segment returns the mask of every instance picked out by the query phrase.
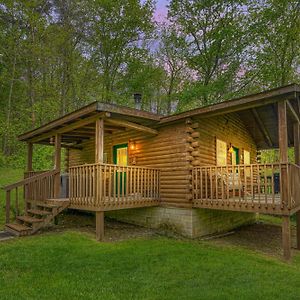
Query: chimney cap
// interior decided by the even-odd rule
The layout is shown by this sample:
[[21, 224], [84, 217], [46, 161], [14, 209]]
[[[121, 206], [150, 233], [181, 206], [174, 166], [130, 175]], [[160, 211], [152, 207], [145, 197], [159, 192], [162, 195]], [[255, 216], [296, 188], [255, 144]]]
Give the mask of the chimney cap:
[[137, 102], [141, 102], [142, 98], [142, 94], [140, 93], [134, 93], [134, 100]]
[[141, 110], [142, 106], [142, 94], [140, 93], [134, 93], [135, 108], [138, 110]]

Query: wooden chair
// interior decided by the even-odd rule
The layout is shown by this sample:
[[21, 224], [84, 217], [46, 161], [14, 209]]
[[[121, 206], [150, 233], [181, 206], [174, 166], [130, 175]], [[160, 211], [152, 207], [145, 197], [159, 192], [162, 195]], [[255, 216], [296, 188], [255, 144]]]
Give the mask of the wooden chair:
[[223, 186], [223, 193], [224, 199], [236, 197], [238, 197], [240, 194], [243, 198], [245, 193], [244, 186], [244, 184], [241, 177], [239, 173], [235, 173], [229, 172], [231, 173], [220, 174], [219, 172], [218, 177], [218, 197], [216, 198], [222, 198], [222, 184]]

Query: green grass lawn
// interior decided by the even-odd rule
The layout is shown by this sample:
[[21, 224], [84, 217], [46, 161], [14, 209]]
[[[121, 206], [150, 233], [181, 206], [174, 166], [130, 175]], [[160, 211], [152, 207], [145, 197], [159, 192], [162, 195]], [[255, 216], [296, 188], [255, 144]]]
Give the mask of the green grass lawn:
[[[0, 231], [3, 227], [5, 218], [5, 193], [2, 189], [3, 186], [16, 182], [23, 179], [24, 174], [24, 170], [18, 169], [0, 168]], [[19, 198], [21, 204], [22, 196], [22, 192], [20, 189], [19, 193], [20, 197]], [[12, 207], [14, 206], [14, 202], [12, 200]], [[11, 196], [14, 197], [14, 195]], [[14, 200], [14, 199], [15, 198], [11, 199]]]
[[80, 233], [70, 232], [59, 234], [47, 234], [14, 240], [0, 243], [0, 299], [290, 299], [299, 299], [300, 291], [300, 256], [295, 256], [293, 264], [288, 264], [245, 250], [234, 247], [227, 247], [215, 246], [207, 242], [183, 241], [164, 238], [138, 239], [112, 243], [100, 243], [88, 236]]
[[[290, 299], [299, 299], [300, 291], [300, 255], [295, 255], [292, 263], [288, 264], [276, 259], [236, 246], [217, 245], [208, 241], [204, 242], [174, 239], [170, 238], [155, 237], [129, 239], [125, 241], [100, 243], [95, 241], [94, 236], [84, 233], [68, 231], [68, 232], [50, 233], [0, 242], [0, 299], [127, 299]], [[0, 169], [0, 186], [17, 181], [24, 175], [22, 170]], [[4, 194], [1, 190], [0, 230], [4, 223]], [[278, 220], [271, 217], [262, 217], [263, 221], [276, 224]]]

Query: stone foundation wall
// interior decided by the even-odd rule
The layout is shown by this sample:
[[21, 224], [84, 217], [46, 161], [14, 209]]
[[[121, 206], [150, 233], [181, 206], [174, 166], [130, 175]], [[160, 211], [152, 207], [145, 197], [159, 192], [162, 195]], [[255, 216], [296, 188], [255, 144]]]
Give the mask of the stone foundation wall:
[[162, 228], [169, 230], [187, 237], [193, 238], [228, 231], [245, 224], [253, 223], [256, 219], [255, 213], [246, 213], [223, 211], [204, 209], [192, 209], [165, 207], [152, 207], [146, 208], [130, 209], [106, 212], [105, 215], [107, 216], [127, 223], [139, 225], [155, 229]]
[[237, 212], [207, 209], [193, 209], [193, 236], [196, 237], [225, 232], [241, 226], [253, 223], [256, 221], [256, 213]]

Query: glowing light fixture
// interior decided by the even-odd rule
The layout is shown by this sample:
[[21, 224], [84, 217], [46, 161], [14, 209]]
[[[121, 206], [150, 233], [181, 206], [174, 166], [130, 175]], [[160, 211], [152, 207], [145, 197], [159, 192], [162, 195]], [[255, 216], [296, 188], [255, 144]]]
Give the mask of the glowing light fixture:
[[228, 151], [231, 155], [234, 151], [234, 149], [230, 143], [230, 147]]
[[135, 141], [131, 141], [130, 144], [130, 150], [136, 150], [136, 145]]

